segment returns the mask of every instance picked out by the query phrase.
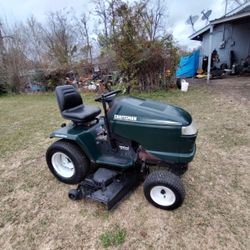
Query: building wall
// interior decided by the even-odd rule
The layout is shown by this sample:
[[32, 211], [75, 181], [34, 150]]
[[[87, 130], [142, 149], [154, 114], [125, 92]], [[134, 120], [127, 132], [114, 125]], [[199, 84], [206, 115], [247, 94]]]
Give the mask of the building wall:
[[[239, 24], [222, 24], [215, 27], [214, 28], [212, 42], [212, 51], [216, 49], [220, 59], [220, 61], [214, 65], [218, 67], [223, 63], [225, 63], [230, 67], [230, 51], [233, 50], [236, 58], [236, 62], [240, 64], [242, 60], [244, 60], [250, 53], [250, 21], [249, 23]], [[202, 60], [203, 56], [209, 56], [209, 31], [203, 35], [203, 39], [201, 49], [200, 68], [202, 65]], [[224, 47], [221, 47], [223, 41], [225, 41]]]
[[232, 35], [235, 42], [235, 46], [232, 47], [232, 48], [235, 52], [237, 63], [240, 63], [241, 61], [246, 59], [246, 57], [250, 55], [250, 21], [249, 23], [241, 24], [234, 24], [233, 27], [233, 33]]

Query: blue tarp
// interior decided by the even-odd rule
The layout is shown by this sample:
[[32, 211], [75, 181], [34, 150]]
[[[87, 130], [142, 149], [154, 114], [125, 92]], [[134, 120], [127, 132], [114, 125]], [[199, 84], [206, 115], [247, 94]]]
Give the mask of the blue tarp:
[[195, 76], [196, 73], [198, 68], [199, 62], [199, 50], [198, 50], [187, 56], [182, 56], [180, 59], [179, 66], [176, 72], [176, 77], [179, 78], [184, 78], [191, 77]]

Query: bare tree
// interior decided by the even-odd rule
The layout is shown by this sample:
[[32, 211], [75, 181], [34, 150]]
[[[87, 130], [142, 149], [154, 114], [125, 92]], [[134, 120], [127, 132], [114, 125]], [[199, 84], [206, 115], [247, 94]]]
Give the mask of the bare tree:
[[81, 40], [80, 42], [81, 50], [84, 54], [86, 54], [87, 59], [91, 59], [90, 60], [91, 65], [93, 61], [92, 50], [92, 45], [90, 39], [90, 33], [88, 23], [88, 19], [85, 13], [84, 13], [80, 19], [79, 21], [76, 17], [76, 21], [78, 29], [77, 30], [82, 39]]
[[106, 43], [108, 40], [108, 21], [109, 23], [108, 16], [109, 18], [108, 13], [109, 2], [106, 0], [95, 0], [95, 11], [96, 15], [100, 18], [100, 22], [103, 23], [104, 29], [103, 34], [104, 32], [104, 36]]
[[157, 0], [157, 2], [153, 1], [151, 5], [149, 5], [150, 1], [142, 1], [141, 4], [141, 9], [139, 9], [139, 14], [141, 15], [144, 26], [147, 33], [147, 35], [150, 41], [155, 40], [157, 36], [163, 28], [162, 22], [166, 12], [164, 5], [164, 0]]
[[30, 68], [31, 64], [29, 59], [27, 56], [28, 52], [28, 44], [23, 34], [23, 25], [21, 24], [16, 24], [11, 27], [7, 27], [7, 25], [6, 24], [6, 28], [11, 35], [9, 39], [5, 39], [6, 61], [7, 72], [9, 85], [11, 86], [12, 90], [19, 92], [22, 87], [22, 78], [25, 74]]
[[96, 0], [96, 6], [95, 11], [96, 13], [103, 23], [104, 27], [104, 32], [105, 38], [108, 38], [108, 20], [107, 5], [109, 3], [105, 0]]
[[5, 92], [5, 86], [7, 82], [7, 75], [6, 58], [6, 53], [3, 39], [4, 39], [3, 35], [2, 34], [2, 25], [0, 22], [0, 93], [3, 92]]
[[32, 16], [26, 20], [26, 25], [23, 31], [27, 41], [29, 45], [28, 50], [28, 57], [36, 64], [42, 65], [44, 61], [46, 52], [47, 52], [43, 41], [44, 35], [43, 29], [41, 24], [36, 20], [34, 16]]
[[[28, 73], [41, 69], [46, 69], [64, 72], [82, 67], [82, 63], [93, 63], [93, 48], [94, 44], [90, 26], [89, 17], [98, 17], [99, 21], [98, 32], [98, 41], [102, 59], [107, 66], [106, 71], [117, 69], [127, 76], [128, 81], [141, 78], [139, 81], [142, 85], [142, 89], [155, 85], [159, 86], [164, 70], [162, 67], [166, 60], [166, 50], [172, 59], [175, 55], [175, 47], [168, 48], [162, 38], [166, 37], [164, 27], [164, 23], [166, 11], [164, 1], [166, 0], [139, 0], [133, 3], [123, 0], [95, 0], [95, 6], [94, 15], [88, 15], [84, 14], [80, 17], [76, 16], [72, 11], [64, 10], [47, 14], [47, 23], [39, 23], [34, 17], [30, 17], [26, 22], [13, 25], [9, 28], [7, 33], [12, 34], [12, 39], [3, 39], [0, 33], [0, 61], [4, 58], [8, 59], [6, 64], [0, 63], [0, 65], [6, 65], [6, 69], [8, 77], [13, 84], [19, 89], [22, 83], [23, 76]], [[173, 43], [170, 38], [169, 44]]]
[[116, 17], [116, 13], [115, 10], [117, 3], [117, 1], [115, 0], [111, 0], [109, 3], [109, 5], [110, 9], [109, 7], [110, 13], [109, 12], [110, 20], [110, 25], [111, 23], [110, 33], [115, 34]]
[[72, 29], [72, 25], [70, 23], [68, 19], [68, 13], [58, 12], [48, 14], [47, 28], [43, 27], [44, 35], [44, 42], [48, 49], [48, 55], [51, 59], [53, 63], [57, 63], [59, 67], [60, 66], [66, 66], [71, 64], [71, 60], [72, 56], [76, 51], [75, 39], [75, 35]]

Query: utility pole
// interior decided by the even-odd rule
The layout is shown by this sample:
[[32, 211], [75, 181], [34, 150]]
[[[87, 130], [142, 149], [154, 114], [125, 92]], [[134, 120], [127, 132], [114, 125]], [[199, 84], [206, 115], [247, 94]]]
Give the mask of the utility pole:
[[212, 46], [213, 30], [213, 24], [210, 23], [209, 41], [209, 53], [208, 60], [207, 75], [207, 83], [209, 83], [211, 71], [211, 67], [212, 53]]

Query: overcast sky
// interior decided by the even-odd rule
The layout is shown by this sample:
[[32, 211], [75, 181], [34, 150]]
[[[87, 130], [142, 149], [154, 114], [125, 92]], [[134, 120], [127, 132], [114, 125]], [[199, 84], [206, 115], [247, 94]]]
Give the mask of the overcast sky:
[[[180, 45], [185, 45], [191, 48], [199, 46], [199, 42], [191, 41], [189, 40], [188, 36], [192, 34], [192, 27], [185, 23], [189, 15], [200, 15], [201, 11], [204, 10], [212, 9], [213, 11], [210, 19], [218, 18], [224, 14], [224, 0], [166, 0], [168, 15], [166, 29], [173, 33], [175, 40], [177, 40]], [[38, 20], [43, 21], [45, 20], [45, 13], [52, 11], [56, 11], [65, 8], [73, 7], [78, 12], [91, 11], [91, 0], [0, 0], [0, 18], [5, 19], [7, 18], [8, 22], [15, 20], [21, 21], [32, 15], [34, 15]], [[195, 29], [197, 30], [205, 25], [205, 22], [199, 19], [195, 25]]]

